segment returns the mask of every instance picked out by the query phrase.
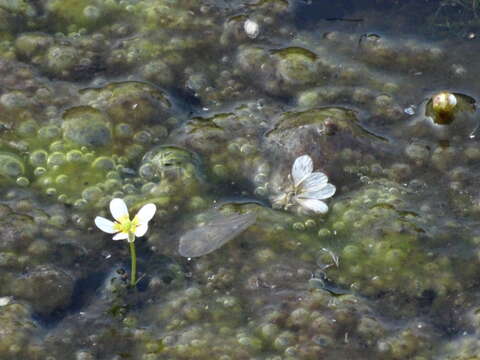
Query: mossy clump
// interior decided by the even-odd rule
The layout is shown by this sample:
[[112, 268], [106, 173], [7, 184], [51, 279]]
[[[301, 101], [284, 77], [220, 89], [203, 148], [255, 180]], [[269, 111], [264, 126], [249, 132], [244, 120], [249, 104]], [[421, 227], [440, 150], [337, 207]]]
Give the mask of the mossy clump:
[[114, 1], [82, 0], [47, 0], [44, 6], [48, 17], [53, 28], [57, 31], [61, 31], [66, 33], [82, 29], [93, 30], [106, 25], [121, 17], [125, 10], [121, 5]]
[[33, 320], [31, 311], [27, 305], [21, 303], [15, 302], [2, 307], [2, 311], [0, 313], [0, 320], [2, 324], [2, 327], [0, 331], [0, 356], [11, 359], [16, 358], [23, 358], [22, 353], [24, 353], [26, 347], [30, 342], [32, 334], [34, 333], [37, 326]]
[[165, 121], [172, 106], [171, 102], [166, 94], [153, 86], [146, 83], [132, 81], [126, 82], [112, 83], [102, 88], [82, 89], [82, 99], [90, 105], [105, 112], [116, 123], [126, 123], [135, 128], [143, 127], [148, 124], [159, 124]]
[[9, 184], [14, 183], [18, 179], [25, 175], [26, 171], [25, 165], [21, 157], [13, 153], [3, 151], [5, 152], [0, 152], [0, 181], [5, 184]]
[[[333, 268], [329, 274], [336, 282], [365, 294], [374, 295], [387, 291], [394, 291], [398, 300], [405, 296], [419, 299], [432, 292], [435, 297], [443, 298], [452, 292], [459, 291], [461, 286], [456, 273], [456, 263], [463, 260], [443, 255], [437, 235], [429, 235], [433, 230], [428, 226], [430, 214], [422, 214], [409, 200], [409, 192], [392, 182], [375, 182], [371, 185], [364, 187], [344, 200], [338, 199], [333, 206], [330, 218], [330, 230], [336, 233], [340, 259], [344, 259], [340, 268]], [[463, 276], [472, 276], [473, 268], [464, 268]]]
[[70, 109], [64, 113], [62, 126], [63, 132], [63, 136], [66, 141], [70, 141], [80, 146], [85, 146], [95, 148], [105, 146], [111, 143], [112, 139], [112, 131], [108, 118], [99, 111], [90, 107], [77, 107]]

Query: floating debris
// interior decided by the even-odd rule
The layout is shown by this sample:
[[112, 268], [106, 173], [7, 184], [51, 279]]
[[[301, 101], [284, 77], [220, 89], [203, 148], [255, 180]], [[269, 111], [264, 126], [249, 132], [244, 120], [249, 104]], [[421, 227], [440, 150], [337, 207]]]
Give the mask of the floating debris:
[[210, 253], [218, 249], [226, 243], [233, 239], [255, 223], [256, 219], [256, 215], [251, 213], [247, 214], [235, 214], [226, 216], [216, 211], [214, 219], [204, 225], [188, 231], [181, 236], [178, 250], [181, 256], [189, 258], [202, 256]]
[[447, 92], [441, 92], [433, 97], [432, 102], [432, 108], [435, 115], [441, 119], [445, 118], [446, 123], [451, 118], [457, 104], [457, 99], [455, 95], [451, 93]]
[[410, 106], [404, 109], [404, 113], [411, 116], [414, 115], [415, 115], [415, 111], [416, 107], [414, 105], [410, 105]]

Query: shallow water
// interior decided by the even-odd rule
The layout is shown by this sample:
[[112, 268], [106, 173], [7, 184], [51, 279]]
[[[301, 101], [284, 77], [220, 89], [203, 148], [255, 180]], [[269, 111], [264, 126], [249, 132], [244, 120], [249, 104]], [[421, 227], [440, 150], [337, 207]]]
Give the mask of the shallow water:
[[[410, 1], [232, 0], [121, 0], [0, 0], [0, 223], [0, 359], [145, 360], [168, 359], [478, 359], [480, 351], [479, 327], [480, 223], [480, 134], [476, 102], [480, 95], [479, 34], [480, 5], [477, 0], [436, 1]], [[111, 218], [107, 207], [113, 197], [124, 199], [132, 214], [148, 202], [158, 207], [145, 236], [136, 240], [139, 282], [135, 288], [128, 287], [131, 274], [128, 244], [98, 230], [92, 220], [98, 215]], [[307, 153], [313, 160], [313, 170], [324, 172], [336, 189], [325, 214], [308, 213], [299, 200], [302, 191], [289, 178], [294, 160]], [[453, 112], [436, 112], [434, 97], [441, 92], [452, 93], [456, 100]]]

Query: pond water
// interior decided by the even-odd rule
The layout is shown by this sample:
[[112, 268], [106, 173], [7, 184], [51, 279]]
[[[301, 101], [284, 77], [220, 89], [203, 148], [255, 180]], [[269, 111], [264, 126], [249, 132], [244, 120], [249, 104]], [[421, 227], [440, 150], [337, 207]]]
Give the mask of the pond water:
[[[480, 2], [476, 0], [429, 1], [335, 0], [0, 0], [0, 359], [36, 360], [295, 359], [480, 360], [480, 124], [475, 102], [480, 98]], [[139, 282], [132, 288], [128, 242], [114, 240], [94, 226], [95, 216], [111, 217], [108, 205], [113, 198], [123, 198], [132, 214], [149, 202], [158, 208], [145, 236], [135, 239]]]

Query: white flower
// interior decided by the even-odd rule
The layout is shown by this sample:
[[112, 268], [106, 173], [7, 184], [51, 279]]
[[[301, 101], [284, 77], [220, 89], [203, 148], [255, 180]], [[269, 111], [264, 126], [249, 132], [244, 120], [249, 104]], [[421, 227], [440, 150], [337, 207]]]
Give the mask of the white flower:
[[113, 198], [110, 203], [110, 210], [112, 215], [116, 222], [113, 222], [105, 218], [98, 216], [94, 220], [97, 227], [101, 230], [107, 233], [116, 234], [113, 238], [113, 240], [122, 240], [126, 239], [130, 242], [134, 241], [136, 237], [141, 237], [148, 231], [148, 223], [153, 217], [156, 211], [156, 206], [151, 203], [144, 205], [137, 213], [131, 221], [125, 201], [119, 198]]
[[313, 162], [310, 156], [304, 155], [297, 158], [293, 163], [291, 174], [293, 185], [293, 200], [301, 206], [316, 213], [324, 213], [328, 212], [328, 207], [324, 200], [333, 196], [336, 190], [335, 186], [329, 183], [328, 182], [328, 176], [321, 172], [313, 172]]
[[248, 19], [244, 22], [244, 30], [248, 37], [252, 39], [254, 39], [258, 36], [260, 32], [260, 28], [258, 23], [252, 20]]
[[0, 297], [0, 307], [6, 306], [6, 305], [10, 304], [10, 303], [12, 300], [12, 298], [8, 296], [4, 297]]

